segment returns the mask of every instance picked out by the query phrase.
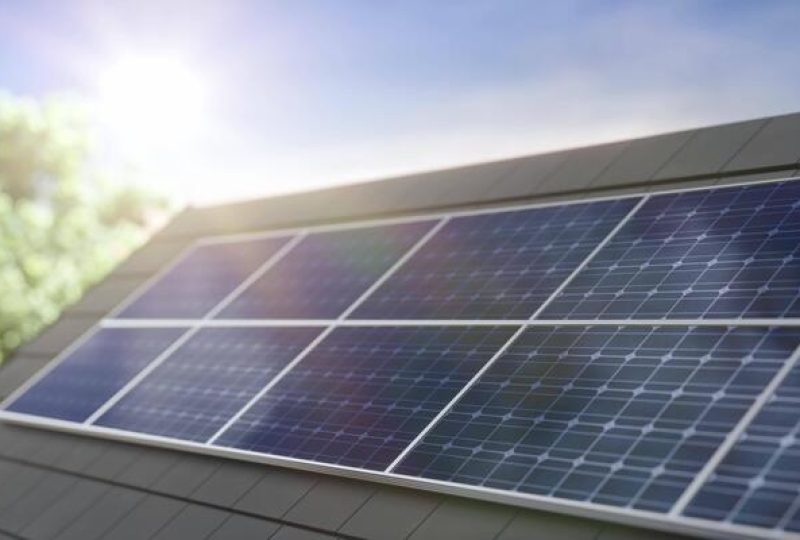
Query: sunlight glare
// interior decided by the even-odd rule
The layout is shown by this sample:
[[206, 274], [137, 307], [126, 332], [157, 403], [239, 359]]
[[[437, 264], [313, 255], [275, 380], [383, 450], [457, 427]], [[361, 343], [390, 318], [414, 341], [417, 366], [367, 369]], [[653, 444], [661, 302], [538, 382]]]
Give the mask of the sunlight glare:
[[131, 56], [122, 58], [101, 74], [98, 83], [98, 111], [103, 124], [127, 142], [152, 146], [182, 144], [193, 138], [201, 128], [206, 116], [207, 96], [206, 82], [187, 64], [178, 58], [165, 55]]

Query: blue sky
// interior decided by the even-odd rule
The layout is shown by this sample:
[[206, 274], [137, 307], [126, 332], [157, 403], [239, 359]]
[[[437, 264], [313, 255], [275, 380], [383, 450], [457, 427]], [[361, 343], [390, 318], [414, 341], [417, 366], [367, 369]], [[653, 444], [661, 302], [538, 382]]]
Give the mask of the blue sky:
[[190, 146], [151, 156], [142, 166], [143, 176], [199, 204], [504, 157], [633, 136], [800, 110], [800, 37], [800, 2], [760, 0], [626, 1], [342, 1], [250, 2], [205, 0], [26, 2], [0, 0], [0, 87], [16, 94], [40, 96], [64, 93], [91, 100], [96, 73], [123, 51], [177, 50], [211, 80], [210, 127]]

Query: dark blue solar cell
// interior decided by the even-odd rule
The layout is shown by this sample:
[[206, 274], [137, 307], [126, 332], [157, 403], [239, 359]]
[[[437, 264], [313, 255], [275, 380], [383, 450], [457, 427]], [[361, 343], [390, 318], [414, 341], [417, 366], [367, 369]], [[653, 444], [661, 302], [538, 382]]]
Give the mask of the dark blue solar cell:
[[391, 225], [357, 228], [312, 234], [305, 238], [286, 256], [244, 291], [219, 314], [217, 318], [290, 318], [313, 319], [336, 318], [347, 308], [434, 226], [434, 221], [426, 221]]
[[289, 241], [290, 237], [276, 237], [244, 241], [207, 244], [196, 247], [141, 295], [114, 316], [121, 318], [149, 318], [154, 319], [177, 318], [200, 318], [204, 316]]
[[800, 367], [795, 366], [739, 438], [686, 508], [684, 514], [689, 516], [800, 533], [800, 432]]
[[400, 463], [393, 472], [472, 485], [661, 512], [667, 512], [800, 342], [800, 329], [700, 327], [600, 326], [530, 327], [514, 342]]
[[613, 201], [566, 205], [458, 217], [449, 222], [355, 311], [352, 318], [369, 319], [528, 319], [562, 282], [597, 246], [635, 205], [636, 198]]
[[658, 195], [649, 200], [617, 234], [545, 309], [540, 318], [603, 319], [719, 318], [800, 316], [800, 181], [783, 182]]
[[207, 328], [197, 332], [96, 421], [98, 425], [199, 442], [207, 441], [320, 333], [321, 328]]
[[400, 453], [513, 334], [514, 327], [343, 327], [334, 330], [218, 439], [216, 444], [252, 451], [376, 470], [385, 469]]
[[185, 329], [100, 329], [41, 379], [6, 407], [8, 411], [77, 422], [84, 421], [186, 331]]

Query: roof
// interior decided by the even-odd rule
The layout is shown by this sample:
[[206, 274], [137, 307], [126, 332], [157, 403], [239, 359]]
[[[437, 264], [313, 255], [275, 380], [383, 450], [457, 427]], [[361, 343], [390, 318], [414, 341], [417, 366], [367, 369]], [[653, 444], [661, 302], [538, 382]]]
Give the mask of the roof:
[[[657, 538], [660, 533], [632, 527], [294, 470], [1, 424], [0, 431], [0, 538], [244, 538], [326, 538], [333, 537], [434, 539], [443, 537], [512, 539], [517, 538]], [[799, 113], [549, 153], [221, 206], [186, 209], [37, 338], [22, 347], [0, 370], [0, 398], [4, 398], [198, 237], [376, 217], [409, 215], [441, 209], [464, 208], [641, 192], [672, 187], [694, 187], [800, 175], [800, 117]]]

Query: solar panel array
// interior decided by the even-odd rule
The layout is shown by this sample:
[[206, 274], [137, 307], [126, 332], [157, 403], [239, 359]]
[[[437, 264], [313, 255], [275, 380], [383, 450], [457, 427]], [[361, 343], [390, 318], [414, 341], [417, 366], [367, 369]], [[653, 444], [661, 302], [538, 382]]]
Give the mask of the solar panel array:
[[492, 210], [205, 241], [198, 244], [4, 404], [5, 418], [182, 445], [188, 449], [325, 467], [332, 471], [356, 470], [376, 478], [401, 477], [422, 487], [444, 486], [479, 496], [677, 526], [693, 532], [725, 529], [731, 536], [767, 536], [800, 530], [800, 245], [800, 180], [582, 202]]

